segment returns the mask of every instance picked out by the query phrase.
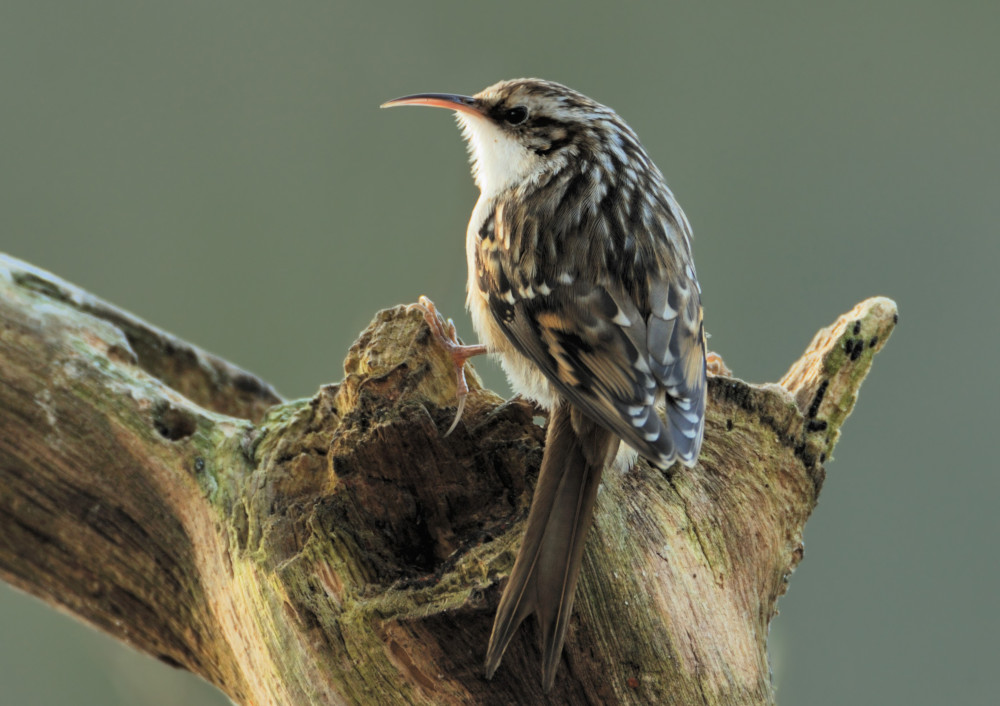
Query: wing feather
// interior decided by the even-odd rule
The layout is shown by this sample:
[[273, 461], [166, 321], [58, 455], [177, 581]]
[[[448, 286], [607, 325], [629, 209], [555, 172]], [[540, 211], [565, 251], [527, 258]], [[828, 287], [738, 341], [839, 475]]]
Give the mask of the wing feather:
[[[597, 225], [606, 214], [595, 210], [569, 219], [556, 208], [549, 217], [538, 219], [543, 210], [512, 200], [496, 205], [494, 238], [482, 241], [477, 252], [478, 285], [487, 296], [493, 318], [518, 351], [534, 362], [561, 394], [658, 466], [667, 467], [678, 459], [689, 465], [695, 462], [702, 438], [705, 401], [705, 347], [699, 292], [685, 238], [676, 229], [685, 228], [683, 218], [659, 219], [653, 223], [629, 221], [628, 238], [611, 239], [593, 236], [611, 229]], [[666, 403], [666, 422], [654, 411], [657, 403]]]

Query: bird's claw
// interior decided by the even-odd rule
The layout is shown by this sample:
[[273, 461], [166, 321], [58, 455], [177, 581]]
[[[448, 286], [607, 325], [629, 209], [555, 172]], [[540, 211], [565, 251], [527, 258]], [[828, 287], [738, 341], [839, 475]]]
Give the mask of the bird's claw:
[[462, 416], [469, 389], [465, 376], [464, 367], [465, 363], [469, 358], [486, 352], [486, 347], [482, 345], [465, 345], [459, 340], [454, 322], [450, 318], [446, 320], [437, 310], [435, 305], [428, 297], [421, 295], [417, 302], [408, 306], [408, 310], [420, 310], [432, 334], [438, 342], [450, 355], [456, 370], [456, 390], [457, 406], [455, 418], [443, 436], [448, 436], [457, 426]]

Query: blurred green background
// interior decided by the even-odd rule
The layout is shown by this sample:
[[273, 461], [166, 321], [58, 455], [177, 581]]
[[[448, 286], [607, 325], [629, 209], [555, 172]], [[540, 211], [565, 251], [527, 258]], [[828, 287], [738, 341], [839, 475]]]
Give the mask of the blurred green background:
[[[1000, 3], [903, 1], [670, 3], [386, 3], [215, 1], [144, 2], [4, 0], [0, 11], [0, 249], [37, 264], [265, 377], [287, 396], [304, 396], [341, 376], [345, 349], [377, 309], [428, 294], [472, 336], [463, 307], [465, 224], [476, 196], [456, 126], [442, 111], [378, 111], [380, 101], [415, 91], [473, 92], [501, 78], [534, 75], [561, 81], [617, 109], [642, 137], [691, 219], [711, 346], [745, 380], [776, 381], [818, 329], [868, 295], [885, 294], [900, 303], [901, 323], [864, 387], [806, 533], [806, 556], [771, 628], [771, 657], [781, 704], [994, 704], [999, 616], [996, 503], [1000, 489], [991, 438], [997, 424], [1000, 182]], [[223, 704], [225, 699], [203, 682], [142, 656], [7, 587], [0, 587], [0, 704]], [[480, 362], [493, 386], [505, 389], [494, 366]]]

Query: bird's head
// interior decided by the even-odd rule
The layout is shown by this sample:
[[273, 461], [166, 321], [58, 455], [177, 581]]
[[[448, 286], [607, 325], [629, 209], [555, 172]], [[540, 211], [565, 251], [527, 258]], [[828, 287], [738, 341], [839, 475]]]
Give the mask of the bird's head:
[[492, 196], [511, 188], [529, 184], [570, 164], [597, 160], [610, 170], [617, 159], [623, 164], [637, 152], [645, 156], [633, 132], [612, 110], [561, 84], [537, 79], [517, 79], [499, 82], [472, 96], [432, 93], [411, 95], [386, 102], [381, 106], [422, 105], [449, 109], [455, 112], [469, 146], [475, 180], [484, 195]]

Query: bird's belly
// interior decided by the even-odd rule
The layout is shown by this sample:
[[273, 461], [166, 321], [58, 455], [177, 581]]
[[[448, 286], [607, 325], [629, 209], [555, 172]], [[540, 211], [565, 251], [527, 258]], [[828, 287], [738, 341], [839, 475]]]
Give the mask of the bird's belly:
[[474, 277], [470, 277], [467, 302], [474, 328], [480, 341], [499, 361], [504, 370], [514, 392], [524, 397], [532, 399], [544, 408], [551, 409], [558, 399], [558, 394], [550, 382], [540, 371], [537, 365], [518, 351], [508, 339], [503, 331], [495, 321], [486, 301], [479, 289]]
[[509, 350], [505, 352], [498, 352], [498, 358], [514, 391], [522, 396], [533, 400], [540, 406], [546, 409], [552, 409], [559, 399], [558, 394], [552, 385], [533, 362], [515, 350]]
[[468, 228], [466, 245], [468, 273], [467, 292], [467, 304], [475, 330], [480, 341], [500, 362], [515, 393], [531, 399], [546, 409], [551, 409], [558, 400], [558, 393], [536, 365], [515, 348], [493, 317], [486, 298], [479, 288], [476, 272], [475, 252], [479, 229], [484, 220], [488, 202], [481, 198], [474, 211]]

